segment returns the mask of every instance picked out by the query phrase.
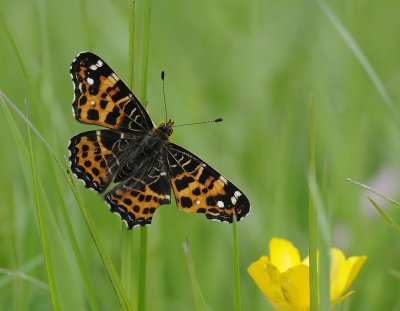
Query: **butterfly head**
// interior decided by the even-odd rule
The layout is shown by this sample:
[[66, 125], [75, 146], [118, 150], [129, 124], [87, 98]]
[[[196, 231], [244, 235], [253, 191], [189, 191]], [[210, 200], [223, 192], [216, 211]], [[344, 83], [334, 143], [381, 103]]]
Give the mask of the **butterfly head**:
[[161, 122], [157, 128], [157, 132], [161, 134], [165, 139], [167, 139], [172, 135], [173, 131], [173, 126], [174, 122], [170, 119], [169, 118], [168, 122]]

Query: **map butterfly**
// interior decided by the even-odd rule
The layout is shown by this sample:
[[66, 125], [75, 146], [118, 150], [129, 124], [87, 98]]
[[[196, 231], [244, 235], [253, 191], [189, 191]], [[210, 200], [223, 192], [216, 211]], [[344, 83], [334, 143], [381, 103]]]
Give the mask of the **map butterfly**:
[[69, 145], [71, 171], [79, 179], [84, 180], [85, 186], [101, 193], [105, 192], [112, 182], [117, 184], [105, 194], [105, 200], [112, 212], [117, 213], [130, 229], [136, 226], [149, 225], [157, 208], [164, 204], [171, 204], [171, 187], [174, 193], [177, 206], [182, 210], [189, 213], [203, 213], [207, 218], [232, 223], [234, 215], [238, 221], [250, 211], [250, 204], [246, 196], [234, 185], [210, 166], [189, 151], [169, 141], [173, 128], [174, 121], [166, 121], [155, 127], [148, 114], [137, 98], [105, 62], [93, 53], [83, 52], [78, 55], [71, 64], [70, 72], [74, 87], [73, 116], [82, 123], [97, 125], [105, 128], [81, 133], [71, 138]]

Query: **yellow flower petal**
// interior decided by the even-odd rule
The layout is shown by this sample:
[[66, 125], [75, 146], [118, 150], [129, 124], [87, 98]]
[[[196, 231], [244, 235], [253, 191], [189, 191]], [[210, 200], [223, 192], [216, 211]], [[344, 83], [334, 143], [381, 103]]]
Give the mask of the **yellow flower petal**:
[[354, 291], [351, 291], [349, 292], [335, 300], [336, 301], [331, 301], [331, 305], [332, 307], [341, 302], [348, 298], [348, 297], [354, 293]]
[[288, 303], [292, 308], [292, 310], [300, 311], [305, 310], [309, 310], [309, 297], [310, 293], [309, 288], [309, 267], [303, 264], [300, 264], [296, 266], [281, 274], [281, 281], [282, 289], [285, 294], [286, 299]]
[[346, 291], [351, 285], [358, 274], [363, 265], [367, 258], [367, 256], [352, 256], [347, 259], [344, 266], [344, 270], [347, 271], [347, 280], [344, 287], [343, 291]]
[[[307, 257], [301, 262], [299, 251], [291, 242], [284, 239], [273, 238], [270, 242], [270, 257], [263, 256], [248, 267], [248, 271], [258, 286], [273, 306], [275, 310], [286, 311], [309, 311], [309, 297], [310, 293], [309, 284], [309, 258]], [[336, 304], [348, 298], [353, 292], [345, 293], [355, 279], [367, 258], [366, 256], [354, 256], [347, 259], [342, 251], [336, 248], [331, 248], [330, 253], [331, 257], [330, 276], [330, 300], [332, 307]]]
[[248, 268], [248, 272], [264, 295], [265, 295], [276, 310], [291, 310], [287, 308], [287, 304], [284, 296], [282, 290], [280, 282], [280, 275], [278, 269], [274, 266], [269, 263], [269, 258], [266, 256], [262, 256], [256, 261], [251, 264]]
[[280, 272], [285, 272], [290, 268], [294, 266], [299, 265], [301, 262], [300, 254], [297, 248], [293, 246], [291, 242], [285, 239], [276, 238], [272, 238], [269, 245], [269, 251], [271, 264], [277, 267]]
[[363, 264], [367, 258], [366, 256], [352, 256], [346, 260], [344, 255], [342, 251], [336, 248], [331, 248], [331, 254], [330, 285], [330, 297], [331, 301], [337, 301], [339, 296], [343, 294], [350, 286], [359, 272]]
[[331, 248], [330, 253], [331, 257], [330, 272], [330, 300], [336, 300], [340, 295], [343, 291], [344, 286], [347, 278], [344, 278], [341, 272], [341, 268], [345, 261], [345, 256], [343, 252], [339, 249], [335, 248]]

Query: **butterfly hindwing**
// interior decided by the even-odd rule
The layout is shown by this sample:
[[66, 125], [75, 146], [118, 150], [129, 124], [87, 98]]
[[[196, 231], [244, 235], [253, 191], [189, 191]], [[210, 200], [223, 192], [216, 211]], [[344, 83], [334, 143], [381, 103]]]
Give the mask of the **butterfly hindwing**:
[[143, 176], [139, 178], [133, 177], [118, 185], [105, 195], [105, 199], [109, 206], [111, 211], [120, 215], [121, 219], [125, 221], [129, 229], [131, 229], [136, 226], [142, 226], [149, 225], [157, 208], [161, 205], [170, 203], [171, 193], [171, 189], [166, 172], [159, 168], [152, 167], [147, 174], [142, 174]]
[[103, 192], [112, 180], [120, 166], [120, 162], [123, 152], [128, 146], [128, 141], [122, 138], [123, 134], [110, 130], [94, 130], [81, 133], [71, 138], [69, 145], [70, 157], [69, 156], [71, 170], [77, 177], [85, 182], [85, 186], [93, 189], [98, 192]]
[[94, 54], [89, 52], [83, 52], [78, 55], [71, 64], [70, 73], [73, 81], [75, 94], [73, 104], [73, 112], [76, 119], [84, 123], [93, 124], [102, 126], [113, 129], [122, 129], [134, 131], [146, 131], [153, 128], [152, 122], [148, 114], [138, 100], [123, 82], [103, 60]]
[[199, 158], [183, 148], [170, 142], [167, 147], [167, 158], [172, 188], [174, 192], [178, 206], [183, 210], [190, 213], [204, 213], [208, 219], [214, 219], [231, 223], [235, 214], [238, 221], [249, 212], [250, 204], [247, 198], [238, 188]]

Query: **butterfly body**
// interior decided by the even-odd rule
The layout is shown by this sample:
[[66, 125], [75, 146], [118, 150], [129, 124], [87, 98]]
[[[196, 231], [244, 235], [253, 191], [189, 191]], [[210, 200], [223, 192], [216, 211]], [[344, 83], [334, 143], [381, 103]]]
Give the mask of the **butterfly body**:
[[155, 127], [146, 111], [134, 95], [104, 61], [92, 53], [85, 52], [78, 55], [72, 63], [70, 71], [74, 87], [73, 113], [76, 119], [81, 122], [101, 126], [107, 129], [87, 131], [72, 137], [69, 145], [71, 170], [77, 177], [85, 182], [85, 186], [102, 194], [112, 182], [117, 184], [105, 194], [105, 199], [112, 212], [117, 213], [130, 229], [136, 226], [149, 225], [157, 208], [171, 202], [171, 188], [175, 194], [176, 202], [180, 209], [190, 213], [204, 213], [208, 219], [215, 219], [232, 223], [234, 215], [239, 220], [249, 212], [250, 206], [248, 199], [238, 188], [199, 158], [185, 149], [169, 141], [173, 131], [173, 121], [169, 120]]

